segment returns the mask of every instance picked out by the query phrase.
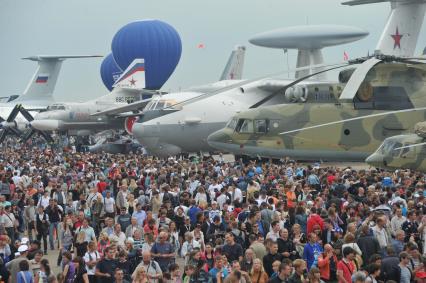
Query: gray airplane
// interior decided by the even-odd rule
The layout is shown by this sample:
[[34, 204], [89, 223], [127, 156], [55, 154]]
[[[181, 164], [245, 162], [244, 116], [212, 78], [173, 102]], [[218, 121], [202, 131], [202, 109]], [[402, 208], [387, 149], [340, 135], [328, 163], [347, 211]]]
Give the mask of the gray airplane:
[[[90, 58], [103, 57], [96, 55], [70, 56], [37, 55], [24, 58], [22, 59], [33, 61], [38, 63], [38, 67], [31, 79], [22, 95], [2, 96], [4, 103], [0, 103], [0, 127], [2, 130], [0, 136], [0, 143], [5, 139], [7, 135], [12, 134], [18, 136], [22, 136], [26, 130], [27, 125], [39, 111], [44, 111], [48, 106], [54, 102], [53, 94], [63, 61], [67, 59], [82, 58]], [[49, 140], [51, 138], [43, 132], [38, 132]]]
[[[183, 92], [155, 95], [151, 98], [144, 99], [146, 94], [152, 95], [154, 93], [144, 90], [144, 71], [139, 74], [132, 72], [138, 68], [130, 66], [118, 80], [113, 91], [109, 94], [97, 99], [82, 103], [66, 103], [56, 104], [49, 106], [48, 111], [38, 114], [31, 123], [31, 127], [38, 130], [49, 131], [66, 132], [70, 135], [85, 136], [101, 131], [111, 129], [120, 130], [124, 128], [130, 135], [132, 132], [132, 125], [137, 119], [145, 121], [165, 114], [171, 111], [157, 111], [165, 106], [174, 104], [185, 99], [193, 98], [202, 94], [202, 92], [216, 90], [238, 82], [242, 75], [245, 51], [245, 47], [241, 46], [237, 46], [232, 52], [224, 70], [218, 82], [191, 88]], [[133, 114], [137, 109], [146, 109], [135, 117]], [[123, 82], [119, 80], [127, 80], [126, 85], [122, 86]]]

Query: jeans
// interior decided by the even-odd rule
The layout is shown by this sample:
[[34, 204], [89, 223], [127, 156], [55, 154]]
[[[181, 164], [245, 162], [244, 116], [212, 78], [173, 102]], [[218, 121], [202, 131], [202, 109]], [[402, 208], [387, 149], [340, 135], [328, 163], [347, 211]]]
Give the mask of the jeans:
[[56, 229], [57, 237], [59, 240], [58, 230], [59, 222], [51, 222], [49, 226], [49, 239], [50, 247], [53, 251], [54, 247], [54, 239], [53, 237], [54, 229]]

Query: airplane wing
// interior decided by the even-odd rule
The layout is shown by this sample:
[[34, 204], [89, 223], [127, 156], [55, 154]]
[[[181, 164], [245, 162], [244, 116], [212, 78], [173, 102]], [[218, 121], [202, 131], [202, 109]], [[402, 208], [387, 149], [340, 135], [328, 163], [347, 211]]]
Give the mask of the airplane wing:
[[344, 5], [353, 6], [358, 5], [363, 5], [367, 4], [376, 3], [389, 2], [389, 0], [352, 0], [350, 1], [346, 1], [341, 4]]
[[[309, 70], [313, 68], [319, 68], [323, 67], [330, 68], [317, 73], [325, 72], [335, 69], [340, 68], [346, 67], [352, 63], [346, 62], [339, 62], [341, 63], [327, 64], [311, 65], [306, 67], [296, 68], [292, 70], [284, 71], [273, 74], [268, 75], [248, 80], [245, 80], [216, 90], [211, 92], [207, 92], [198, 96], [182, 101], [176, 103], [168, 106], [162, 109], [171, 109], [177, 106], [182, 106], [199, 101], [226, 91], [247, 85], [256, 81], [289, 73], [293, 73], [298, 71]], [[308, 76], [307, 78], [317, 75], [316, 73]], [[306, 78], [301, 78], [298, 82], [302, 81], [306, 79]]]
[[151, 100], [151, 97], [150, 99], [146, 99], [139, 101], [138, 101], [122, 106], [110, 108], [106, 110], [91, 114], [91, 116], [111, 115], [116, 115], [127, 112], [135, 111], [139, 111], [143, 109]]

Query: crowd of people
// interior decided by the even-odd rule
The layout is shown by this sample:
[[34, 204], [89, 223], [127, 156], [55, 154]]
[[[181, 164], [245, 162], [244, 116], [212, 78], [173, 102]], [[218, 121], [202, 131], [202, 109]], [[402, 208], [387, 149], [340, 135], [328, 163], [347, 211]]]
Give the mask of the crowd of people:
[[[299, 164], [287, 159], [275, 163], [271, 161], [227, 162], [221, 157], [198, 159], [156, 159], [137, 154], [120, 155], [83, 153], [25, 146], [2, 149], [0, 156], [0, 282], [24, 283], [65, 282], [104, 283], [141, 282], [213, 283], [238, 282], [253, 283], [280, 282], [301, 283], [337, 282], [341, 283], [382, 282], [426, 282], [426, 201], [425, 182], [423, 174], [406, 171], [388, 172], [372, 168], [356, 170], [352, 168]], [[53, 250], [60, 250], [56, 262], [49, 262], [45, 256]], [[60, 266], [61, 272], [54, 274], [52, 266]]]

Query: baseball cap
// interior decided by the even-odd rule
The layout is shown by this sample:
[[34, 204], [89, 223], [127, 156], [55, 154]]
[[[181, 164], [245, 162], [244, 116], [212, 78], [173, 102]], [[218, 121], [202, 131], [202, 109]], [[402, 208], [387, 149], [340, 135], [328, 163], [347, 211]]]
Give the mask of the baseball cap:
[[19, 245], [18, 252], [22, 253], [27, 251], [28, 250], [28, 246], [26, 245], [21, 245], [20, 247]]

